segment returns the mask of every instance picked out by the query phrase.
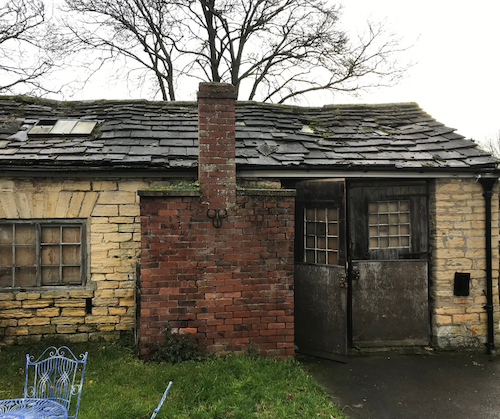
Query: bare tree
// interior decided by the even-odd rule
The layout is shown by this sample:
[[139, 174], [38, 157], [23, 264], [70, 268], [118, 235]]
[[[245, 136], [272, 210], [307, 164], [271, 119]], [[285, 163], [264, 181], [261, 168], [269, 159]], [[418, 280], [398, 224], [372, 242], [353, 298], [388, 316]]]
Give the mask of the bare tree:
[[480, 147], [491, 154], [499, 159], [500, 159], [500, 131], [498, 131], [496, 135], [493, 137], [486, 138], [484, 142], [478, 143]]
[[56, 58], [61, 51], [55, 28], [47, 22], [47, 14], [43, 0], [8, 0], [0, 2], [0, 93], [23, 93], [40, 95], [57, 90], [48, 87], [47, 79], [51, 72], [56, 66]]
[[100, 63], [111, 60], [125, 59], [130, 68], [129, 76], [137, 78], [141, 82], [152, 81], [158, 94], [165, 100], [175, 100], [177, 91], [185, 91], [191, 77], [202, 81], [229, 82], [235, 86], [241, 99], [246, 99], [282, 103], [319, 91], [334, 92], [354, 92], [371, 87], [394, 84], [403, 74], [408, 66], [398, 64], [397, 56], [403, 49], [395, 36], [385, 32], [383, 25], [368, 25], [366, 34], [353, 40], [339, 28], [340, 8], [330, 4], [329, 0], [120, 0], [65, 0], [67, 12], [72, 13], [67, 25], [70, 32], [74, 50], [100, 51]]

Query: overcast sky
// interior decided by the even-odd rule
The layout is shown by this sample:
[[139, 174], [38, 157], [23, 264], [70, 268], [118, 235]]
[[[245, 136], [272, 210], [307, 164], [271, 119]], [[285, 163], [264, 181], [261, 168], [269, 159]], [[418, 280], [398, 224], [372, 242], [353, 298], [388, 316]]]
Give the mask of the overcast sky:
[[409, 101], [416, 102], [429, 114], [446, 125], [457, 129], [457, 132], [467, 137], [482, 141], [497, 134], [500, 130], [500, 0], [424, 0], [414, 1], [392, 0], [345, 0], [343, 22], [347, 24], [360, 25], [370, 18], [376, 21], [387, 19], [397, 33], [403, 35], [408, 43], [415, 43], [409, 53], [416, 64], [401, 83], [396, 87], [378, 90], [371, 94], [363, 94], [360, 99], [342, 98], [342, 102], [379, 103]]
[[[395, 87], [379, 89], [371, 93], [363, 94], [358, 98], [337, 96], [335, 103], [371, 103], [416, 102], [433, 117], [466, 137], [481, 141], [495, 137], [500, 130], [500, 0], [421, 0], [412, 2], [401, 0], [344, 0], [342, 23], [349, 30], [362, 30], [367, 20], [380, 21], [386, 20], [396, 33], [405, 39], [406, 44], [413, 45], [408, 56], [415, 64], [401, 83]], [[73, 99], [109, 99], [130, 97], [122, 86], [114, 86], [106, 81], [100, 87], [98, 82], [76, 95]], [[307, 103], [312, 106], [325, 104], [319, 98], [318, 103]]]

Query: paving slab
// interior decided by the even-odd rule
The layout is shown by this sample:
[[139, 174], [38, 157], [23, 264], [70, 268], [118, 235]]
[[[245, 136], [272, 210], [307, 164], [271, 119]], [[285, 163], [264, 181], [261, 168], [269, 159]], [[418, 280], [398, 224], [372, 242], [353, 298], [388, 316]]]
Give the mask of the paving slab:
[[478, 353], [453, 352], [413, 354], [389, 353], [383, 352], [349, 356], [344, 363], [309, 357], [299, 358], [312, 375], [327, 391], [332, 400], [348, 418], [355, 419], [500, 419], [500, 358]]

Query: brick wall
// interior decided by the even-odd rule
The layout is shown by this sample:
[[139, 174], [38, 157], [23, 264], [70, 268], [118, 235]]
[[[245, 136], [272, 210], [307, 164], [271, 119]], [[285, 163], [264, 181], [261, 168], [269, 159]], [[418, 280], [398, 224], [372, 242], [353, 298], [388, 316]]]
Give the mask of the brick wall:
[[[487, 321], [485, 308], [486, 300], [485, 218], [485, 205], [482, 185], [474, 179], [438, 179], [432, 184], [430, 196], [430, 230], [431, 257], [430, 288], [432, 313], [432, 327], [434, 342], [438, 347], [482, 347], [487, 341]], [[499, 317], [498, 306], [498, 195], [496, 187], [492, 200], [493, 296], [494, 302], [495, 342], [500, 340], [498, 321]], [[471, 273], [470, 296], [454, 296], [453, 287], [455, 272]]]
[[140, 345], [141, 355], [146, 358], [152, 345], [163, 340], [163, 331], [167, 320], [175, 330], [195, 333], [199, 341], [207, 350], [220, 353], [244, 350], [251, 341], [260, 352], [280, 356], [293, 355], [293, 273], [294, 191], [257, 191], [237, 194], [235, 156], [235, 89], [231, 85], [219, 83], [201, 83], [198, 95], [199, 145], [198, 171], [199, 193], [188, 192], [156, 191], [141, 191], [141, 227], [142, 231], [141, 282]]
[[151, 345], [163, 341], [163, 333], [167, 320], [175, 330], [194, 333], [207, 350], [219, 353], [244, 350], [251, 341], [260, 352], [278, 356], [293, 355], [293, 273], [294, 191], [280, 190], [239, 191], [236, 206], [222, 222], [221, 228], [215, 228], [208, 217], [198, 194], [193, 191], [150, 191], [140, 191], [142, 227], [140, 339], [141, 354], [146, 358]]

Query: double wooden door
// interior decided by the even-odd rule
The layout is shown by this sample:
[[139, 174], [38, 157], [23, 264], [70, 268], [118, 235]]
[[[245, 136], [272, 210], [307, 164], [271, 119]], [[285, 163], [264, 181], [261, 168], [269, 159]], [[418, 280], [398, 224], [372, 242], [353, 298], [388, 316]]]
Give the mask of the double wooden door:
[[428, 287], [428, 246], [427, 187], [425, 182], [406, 181], [390, 182], [347, 182], [343, 179], [307, 181], [297, 184], [296, 228], [295, 303], [295, 341], [299, 352], [334, 359], [346, 353], [349, 346], [362, 347], [424, 345], [429, 343]]

